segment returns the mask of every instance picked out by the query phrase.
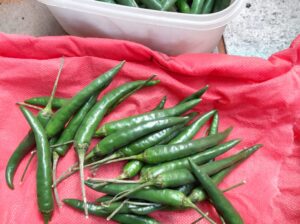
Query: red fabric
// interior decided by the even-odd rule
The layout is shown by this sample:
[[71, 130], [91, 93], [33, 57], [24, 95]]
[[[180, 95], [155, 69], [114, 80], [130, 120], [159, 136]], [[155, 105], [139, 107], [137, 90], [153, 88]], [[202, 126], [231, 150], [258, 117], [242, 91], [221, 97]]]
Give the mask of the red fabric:
[[[6, 186], [4, 177], [5, 167], [9, 157], [29, 128], [26, 122], [15, 103], [31, 97], [49, 94], [59, 66], [59, 57], [66, 56], [65, 64], [57, 92], [57, 96], [70, 97], [100, 74], [125, 59], [127, 62], [123, 69], [105, 92], [129, 80], [146, 78], [155, 73], [162, 83], [157, 86], [141, 90], [118, 107], [107, 119], [115, 119], [149, 110], [165, 95], [168, 95], [167, 107], [172, 106], [181, 99], [206, 84], [210, 85], [209, 91], [204, 95], [203, 100], [196, 110], [202, 112], [215, 108], [219, 111], [221, 120], [220, 125], [221, 131], [229, 126], [235, 126], [230, 138], [242, 137], [243, 142], [225, 155], [229, 155], [245, 147], [261, 142], [265, 146], [236, 169], [220, 186], [223, 188], [246, 178], [248, 184], [225, 194], [241, 214], [246, 223], [299, 223], [300, 217], [300, 105], [300, 35], [289, 48], [273, 55], [268, 60], [252, 57], [242, 57], [212, 54], [190, 54], [171, 57], [158, 53], [138, 44], [116, 40], [70, 37], [48, 37], [38, 38], [0, 34], [0, 94], [1, 98], [0, 117], [0, 140], [1, 152], [0, 175], [1, 188], [0, 195], [1, 206], [0, 223], [43, 223], [37, 208], [35, 179], [36, 159], [30, 167], [23, 185], [19, 185], [19, 179], [28, 157], [23, 161], [16, 174], [15, 183], [16, 188], [13, 192]], [[81, 213], [64, 206], [60, 211], [56, 207], [51, 223], [106, 223], [104, 219], [91, 216], [87, 221]], [[157, 212], [152, 215], [163, 223], [189, 223], [199, 217], [194, 210], [175, 212]], [[61, 198], [80, 198], [80, 192], [78, 175], [74, 175], [58, 187]], [[121, 164], [105, 166], [99, 171], [98, 176], [107, 177], [115, 177], [120, 170]], [[77, 159], [72, 149], [59, 163], [58, 175]], [[87, 189], [88, 200], [93, 200], [101, 194]], [[213, 213], [210, 206], [203, 204], [202, 208]]]

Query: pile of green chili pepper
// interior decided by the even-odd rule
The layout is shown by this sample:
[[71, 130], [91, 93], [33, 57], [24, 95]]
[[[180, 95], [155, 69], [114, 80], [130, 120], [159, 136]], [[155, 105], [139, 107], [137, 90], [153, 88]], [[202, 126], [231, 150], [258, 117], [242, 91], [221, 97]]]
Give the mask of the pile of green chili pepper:
[[118, 4], [131, 7], [135, 7], [144, 8], [163, 11], [168, 11], [184, 13], [195, 14], [207, 14], [217, 12], [222, 10], [226, 8], [231, 4], [231, 0], [95, 0], [97, 1], [115, 4]]
[[[54, 201], [61, 205], [56, 185], [79, 170], [82, 196], [82, 200], [70, 199], [63, 199], [64, 203], [85, 213], [103, 217], [122, 223], [154, 224], [159, 222], [147, 215], [158, 210], [170, 210], [191, 208], [198, 212], [201, 216], [197, 221], [204, 217], [209, 223], [216, 223], [208, 215], [194, 204], [206, 200], [210, 201], [222, 219], [226, 223], [243, 223], [242, 218], [224, 195], [225, 192], [243, 184], [242, 182], [225, 189], [220, 190], [217, 186], [229, 173], [261, 147], [261, 145], [254, 145], [228, 157], [216, 160], [218, 156], [228, 151], [240, 143], [241, 139], [226, 140], [233, 128], [219, 131], [219, 115], [217, 111], [213, 110], [200, 115], [196, 112], [188, 112], [201, 102], [201, 97], [207, 91], [208, 85], [183, 99], [172, 107], [164, 108], [168, 97], [164, 96], [152, 110], [113, 121], [109, 121], [97, 128], [106, 115], [113, 112], [114, 108], [140, 89], [156, 85], [160, 82], [152, 76], [145, 80], [137, 80], [122, 84], [99, 97], [100, 93], [109, 85], [122, 68], [125, 62], [121, 62], [117, 65], [97, 78], [70, 99], [54, 97], [55, 93], [62, 70], [61, 66], [50, 97], [37, 97], [26, 100], [20, 104], [20, 108], [30, 126], [31, 130], [25, 137], [13, 153], [7, 165], [6, 172], [6, 180], [9, 187], [14, 190], [13, 180], [17, 167], [28, 154], [32, 153], [22, 177], [22, 181], [32, 158], [36, 153], [37, 159], [37, 174], [36, 178], [38, 207], [44, 218], [45, 223], [50, 222], [54, 206]], [[84, 178], [84, 168], [88, 168], [94, 173], [102, 166], [119, 161], [127, 161], [121, 174], [114, 179], [92, 178]], [[58, 178], [56, 178], [56, 168], [60, 157], [64, 157], [73, 145], [78, 155], [78, 162], [73, 165]], [[85, 193], [86, 186], [96, 191], [108, 194], [92, 202], [88, 202]], [[168, 7], [183, 5], [189, 6], [190, 1], [172, 1]], [[30, 107], [40, 110], [36, 117], [25, 107]], [[100, 139], [94, 148], [89, 150], [92, 138]], [[121, 4], [138, 4], [134, 1], [116, 1]], [[206, 132], [202, 134], [200, 138], [195, 138], [206, 125]], [[157, 5], [171, 1], [157, 1]], [[138, 175], [139, 179], [129, 180]], [[148, 1], [138, 1], [139, 4], [143, 3]], [[204, 5], [210, 1], [202, 1]], [[192, 1], [192, 6], [198, 1]], [[57, 109], [54, 113], [52, 108]]]

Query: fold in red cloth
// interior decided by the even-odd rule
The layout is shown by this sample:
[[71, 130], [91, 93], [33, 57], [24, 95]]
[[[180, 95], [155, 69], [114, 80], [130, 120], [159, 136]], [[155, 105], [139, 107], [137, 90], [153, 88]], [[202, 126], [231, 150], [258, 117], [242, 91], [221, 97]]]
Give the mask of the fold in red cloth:
[[[128, 61], [112, 83], [102, 94], [127, 81], [139, 79], [145, 79], [154, 73], [162, 81], [159, 85], [141, 90], [116, 108], [103, 122], [146, 111], [153, 107], [164, 95], [168, 96], [167, 107], [170, 107], [186, 96], [207, 84], [211, 87], [195, 110], [205, 112], [214, 108], [220, 112], [220, 130], [233, 125], [234, 129], [229, 138], [243, 138], [242, 143], [221, 157], [225, 157], [253, 144], [260, 143], [265, 144], [262, 148], [230, 174], [219, 187], [223, 188], [236, 183], [243, 179], [247, 180], [247, 184], [225, 194], [240, 213], [246, 223], [285, 223], [294, 224], [299, 223], [300, 217], [300, 90], [300, 35], [289, 48], [273, 55], [268, 60], [252, 57], [243, 57], [213, 54], [190, 54], [171, 57], [153, 51], [141, 45], [125, 41], [89, 38], [80, 38], [68, 36], [35, 38], [31, 37], [0, 34], [0, 95], [1, 99], [0, 116], [0, 140], [1, 152], [0, 175], [1, 188], [0, 195], [1, 206], [0, 223], [42, 223], [42, 216], [38, 213], [35, 182], [36, 158], [29, 168], [24, 184], [19, 185], [20, 175], [25, 165], [25, 160], [19, 167], [15, 180], [16, 189], [12, 191], [6, 186], [4, 177], [5, 167], [10, 155], [30, 128], [15, 103], [34, 96], [49, 95], [58, 70], [60, 57], [65, 55], [65, 64], [57, 92], [57, 96], [70, 97], [97, 76], [115, 65], [121, 60]], [[64, 205], [60, 211], [56, 207], [51, 223], [107, 223], [104, 219], [92, 216], [87, 221], [82, 214]], [[150, 215], [165, 224], [190, 223], [199, 217], [195, 210], [167, 211], [156, 212]], [[80, 198], [79, 176], [76, 174], [61, 184], [58, 188], [61, 198]], [[97, 175], [103, 177], [115, 177], [121, 168], [121, 163], [102, 167]], [[72, 149], [59, 163], [58, 175], [77, 159]], [[88, 200], [92, 201], [102, 194], [87, 189]], [[208, 212], [216, 219], [213, 209], [205, 203], [199, 206]]]

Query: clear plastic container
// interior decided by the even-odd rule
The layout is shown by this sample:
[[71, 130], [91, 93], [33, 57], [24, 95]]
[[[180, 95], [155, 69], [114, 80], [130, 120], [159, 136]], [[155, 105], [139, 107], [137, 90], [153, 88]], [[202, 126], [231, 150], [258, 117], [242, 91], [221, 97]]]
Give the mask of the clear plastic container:
[[199, 15], [186, 14], [174, 12], [165, 12], [153, 10], [130, 7], [91, 0], [37, 0], [46, 5], [65, 30], [67, 32], [72, 35], [95, 37], [101, 37], [128, 40], [143, 44], [153, 49], [172, 55], [176, 55], [184, 53], [194, 53], [211, 52], [217, 45], [222, 35], [227, 24], [235, 17], [239, 14], [243, 5], [243, 0], [234, 0], [229, 7], [219, 12], [211, 14]]

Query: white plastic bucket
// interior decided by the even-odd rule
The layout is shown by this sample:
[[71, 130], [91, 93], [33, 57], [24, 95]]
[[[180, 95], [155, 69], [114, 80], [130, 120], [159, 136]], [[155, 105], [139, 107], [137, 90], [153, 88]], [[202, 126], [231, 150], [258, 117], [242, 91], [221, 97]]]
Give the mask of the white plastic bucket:
[[37, 0], [47, 5], [52, 13], [68, 34], [80, 36], [101, 37], [128, 40], [143, 44], [153, 49], [172, 55], [176, 55], [184, 53], [194, 53], [211, 52], [217, 45], [222, 35], [227, 24], [235, 17], [239, 14], [243, 5], [243, 0], [234, 0], [228, 8], [216, 13], [201, 15], [196, 15], [173, 12], [165, 12], [153, 10], [130, 7], [91, 0]]

